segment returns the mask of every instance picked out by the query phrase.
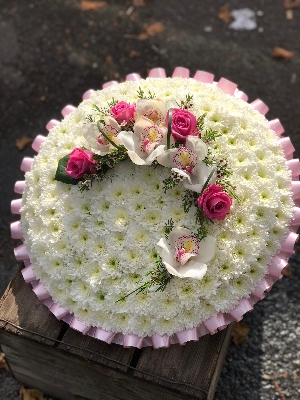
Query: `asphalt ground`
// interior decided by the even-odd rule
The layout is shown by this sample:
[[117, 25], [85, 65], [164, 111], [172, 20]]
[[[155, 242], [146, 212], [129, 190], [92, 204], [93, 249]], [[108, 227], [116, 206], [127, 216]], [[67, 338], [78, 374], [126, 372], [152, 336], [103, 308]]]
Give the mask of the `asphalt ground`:
[[[101, 88], [104, 82], [114, 79], [122, 81], [129, 72], [138, 72], [145, 78], [149, 69], [159, 66], [164, 67], [169, 76], [177, 65], [189, 68], [192, 74], [198, 69], [209, 71], [215, 74], [217, 80], [223, 76], [239, 84], [239, 88], [248, 94], [250, 102], [259, 97], [270, 107], [267, 119], [279, 118], [296, 149], [295, 158], [300, 156], [300, 128], [299, 121], [300, 99], [300, 43], [299, 39], [300, 21], [300, 8], [292, 9], [293, 19], [287, 19], [285, 10], [280, 0], [235, 0], [229, 2], [229, 11], [246, 7], [254, 11], [257, 27], [252, 30], [237, 31], [229, 28], [227, 24], [218, 18], [218, 12], [225, 1], [191, 0], [184, 2], [177, 0], [160, 1], [149, 0], [144, 7], [134, 7], [132, 0], [107, 1], [105, 6], [83, 12], [80, 0], [24, 0], [20, 1], [0, 0], [0, 231], [0, 295], [4, 290], [17, 267], [13, 254], [13, 247], [19, 243], [10, 238], [9, 224], [18, 218], [10, 214], [10, 200], [17, 197], [13, 191], [14, 181], [24, 179], [19, 167], [23, 156], [34, 156], [30, 146], [19, 152], [14, 141], [24, 135], [33, 138], [38, 134], [46, 134], [45, 125], [51, 119], [61, 119], [60, 110], [67, 104], [78, 105], [85, 90]], [[299, 268], [300, 258], [297, 252], [291, 259], [292, 278], [285, 277], [274, 285], [273, 289], [243, 320], [250, 328], [250, 333], [241, 345], [231, 345], [220, 378], [215, 399], [247, 399], [251, 400], [300, 399], [300, 335]], [[0, 400], [18, 400], [19, 384], [7, 373], [0, 369]], [[275, 60], [271, 56], [274, 45], [297, 53], [289, 60]]]

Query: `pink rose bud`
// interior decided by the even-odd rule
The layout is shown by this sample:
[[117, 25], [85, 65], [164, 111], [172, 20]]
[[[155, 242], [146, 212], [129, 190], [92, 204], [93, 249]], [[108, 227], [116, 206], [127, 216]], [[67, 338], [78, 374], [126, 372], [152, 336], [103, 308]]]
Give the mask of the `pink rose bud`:
[[[194, 136], [198, 136], [199, 132], [197, 128], [197, 120], [195, 116], [190, 112], [186, 110], [174, 108], [173, 110], [172, 117], [171, 132], [173, 137], [175, 141], [185, 144], [186, 139], [189, 135]], [[166, 120], [166, 124], [168, 127], [168, 122], [169, 114], [167, 114]]]
[[93, 158], [93, 154], [91, 151], [87, 151], [79, 148], [75, 148], [70, 154], [70, 157], [67, 164], [66, 169], [66, 173], [70, 175], [73, 179], [79, 179], [86, 174], [92, 174], [96, 173], [96, 168], [95, 166], [97, 162]]
[[226, 193], [222, 187], [218, 185], [213, 184], [208, 187], [198, 199], [198, 207], [203, 209], [204, 213], [209, 219], [216, 220], [224, 220], [229, 211], [232, 204], [232, 200], [230, 196]]
[[120, 125], [123, 121], [124, 122], [128, 123], [129, 121], [134, 119], [135, 108], [135, 104], [130, 104], [124, 101], [121, 101], [111, 108], [110, 111], [112, 115]]

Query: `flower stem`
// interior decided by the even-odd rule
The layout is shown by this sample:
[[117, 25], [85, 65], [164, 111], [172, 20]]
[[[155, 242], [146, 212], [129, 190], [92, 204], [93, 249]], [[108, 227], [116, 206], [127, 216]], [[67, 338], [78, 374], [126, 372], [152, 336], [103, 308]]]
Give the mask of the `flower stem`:
[[173, 110], [171, 107], [169, 110], [168, 124], [167, 139], [167, 149], [170, 149], [171, 130], [172, 118]]
[[212, 176], [216, 170], [216, 168], [217, 167], [213, 168], [206, 181], [203, 186], [201, 191], [199, 195], [199, 198], [203, 193], [204, 191], [207, 187]]

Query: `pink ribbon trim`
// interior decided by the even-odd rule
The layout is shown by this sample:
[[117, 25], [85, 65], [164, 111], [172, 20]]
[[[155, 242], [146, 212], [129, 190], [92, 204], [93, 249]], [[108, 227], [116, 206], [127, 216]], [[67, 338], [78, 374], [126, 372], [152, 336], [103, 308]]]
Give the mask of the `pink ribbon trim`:
[[248, 101], [248, 96], [243, 92], [237, 89], [236, 89], [234, 93], [234, 97], [238, 99], [242, 100], [246, 102]]
[[217, 87], [223, 91], [225, 93], [233, 96], [237, 88], [237, 84], [234, 83], [227, 79], [222, 77], [217, 84]]
[[31, 264], [29, 264], [29, 265], [24, 268], [23, 268], [21, 272], [26, 283], [29, 283], [35, 280], [36, 278], [36, 276]]
[[273, 276], [278, 278], [281, 277], [281, 272], [283, 268], [287, 265], [286, 261], [277, 256], [275, 256], [272, 261], [268, 268], [268, 270], [269, 274]]
[[185, 330], [176, 333], [176, 336], [180, 345], [182, 345], [189, 341], [198, 341], [199, 339], [199, 335], [198, 331], [196, 327], [195, 327], [193, 328], [192, 328]]
[[123, 334], [123, 347], [127, 348], [131, 347], [142, 348], [143, 338], [136, 335], [130, 334]]
[[60, 123], [58, 120], [53, 119], [49, 121], [46, 126], [46, 129], [49, 131], [54, 127]]
[[42, 135], [38, 135], [34, 140], [31, 147], [37, 152], [41, 151], [40, 150], [40, 148], [42, 144], [46, 139], [46, 137]]
[[293, 219], [291, 223], [291, 225], [294, 225], [299, 226], [300, 222], [300, 208], [298, 207], [294, 207], [294, 215]]
[[22, 206], [22, 198], [20, 199], [16, 199], [11, 201], [11, 213], [14, 214], [20, 214], [20, 210]]
[[95, 91], [96, 90], [90, 89], [88, 90], [82, 95], [82, 99], [85, 100], [89, 99]]
[[236, 321], [240, 321], [245, 313], [253, 309], [252, 305], [248, 299], [244, 299], [244, 297], [240, 302], [230, 313], [230, 314]]
[[72, 113], [72, 112], [76, 110], [76, 107], [75, 107], [71, 105], [69, 105], [65, 106], [61, 111], [61, 115], [62, 113], [63, 117], [65, 117]]
[[197, 70], [194, 76], [194, 79], [200, 82], [212, 84], [214, 80], [214, 74], [210, 73], [205, 71]]
[[176, 67], [174, 70], [173, 75], [172, 73], [172, 78], [177, 77], [185, 78], [189, 78], [190, 74], [190, 73], [189, 69], [182, 67]]
[[259, 99], [257, 99], [250, 103], [250, 104], [253, 108], [263, 115], [265, 115], [269, 110], [268, 106], [263, 102]]
[[119, 82], [112, 80], [114, 81], [109, 81], [103, 84], [102, 87], [104, 89], [110, 87], [112, 85], [119, 84]]
[[18, 194], [23, 194], [26, 184], [25, 181], [17, 181], [15, 184], [14, 188], [14, 192]]
[[95, 338], [103, 341], [109, 344], [111, 344], [116, 334], [117, 333], [113, 332], [106, 331], [100, 328], [97, 328], [95, 332]]
[[31, 169], [32, 164], [33, 162], [33, 158], [28, 157], [24, 157], [21, 164], [21, 171], [25, 172], [29, 172]]
[[17, 261], [21, 261], [25, 259], [29, 259], [29, 255], [26, 246], [23, 244], [14, 249], [15, 259], [16, 257]]
[[295, 151], [295, 149], [289, 137], [279, 138], [279, 144], [280, 144], [285, 155], [287, 156]]
[[57, 303], [53, 303], [49, 309], [54, 316], [59, 320], [60, 320], [68, 314], [68, 310], [67, 310], [63, 307], [58, 305]]
[[126, 77], [126, 81], [138, 81], [142, 78], [141, 77], [138, 73], [130, 73], [132, 74], [128, 74]]
[[80, 332], [85, 335], [89, 330], [92, 327], [87, 325], [82, 321], [75, 317], [75, 315], [70, 324], [70, 327]]
[[151, 336], [152, 345], [154, 349], [162, 348], [166, 348], [170, 346], [170, 339], [169, 335], [166, 334], [164, 335], [155, 334]]
[[166, 78], [166, 73], [164, 68], [154, 68], [149, 71], [149, 75], [148, 76], [152, 78]]
[[274, 131], [277, 136], [280, 136], [284, 131], [284, 129], [282, 125], [279, 120], [280, 119], [273, 119], [275, 120], [271, 120], [267, 123], [269, 124], [269, 128]]
[[282, 246], [281, 248], [283, 252], [286, 252], [292, 254], [294, 251], [294, 245], [297, 240], [299, 235], [298, 234], [294, 232], [290, 232], [286, 239], [282, 242]]
[[291, 189], [292, 193], [293, 193], [292, 198], [295, 200], [300, 198], [300, 182], [298, 181], [292, 181], [291, 185]]
[[11, 237], [14, 239], [22, 239], [24, 238], [23, 235], [21, 224], [20, 220], [15, 222], [11, 223], [10, 227], [11, 231]]
[[40, 282], [33, 290], [36, 295], [38, 298], [40, 301], [44, 300], [51, 296], [50, 295], [48, 291], [42, 283]]
[[299, 176], [300, 172], [300, 164], [299, 159], [290, 159], [292, 160], [288, 160], [287, 163], [288, 168], [291, 170], [293, 178], [295, 176]]

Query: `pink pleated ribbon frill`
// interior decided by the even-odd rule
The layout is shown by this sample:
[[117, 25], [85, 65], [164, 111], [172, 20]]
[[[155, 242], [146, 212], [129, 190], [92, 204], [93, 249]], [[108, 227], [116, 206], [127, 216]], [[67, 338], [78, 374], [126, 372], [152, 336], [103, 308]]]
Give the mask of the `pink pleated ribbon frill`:
[[[178, 343], [182, 346], [189, 341], [197, 341], [202, 335], [213, 334], [223, 329], [233, 321], [240, 321], [245, 313], [252, 310], [255, 303], [264, 298], [264, 293], [270, 290], [275, 281], [282, 277], [281, 271], [287, 264], [287, 260], [294, 251], [294, 245], [298, 238], [296, 231], [300, 224], [300, 207], [294, 206], [294, 217], [291, 223], [290, 230], [282, 244], [280, 253], [274, 256], [267, 270], [266, 274], [257, 285], [248, 298], [242, 298], [234, 308], [228, 313], [219, 313], [215, 316], [209, 318], [198, 326], [178, 332], [172, 336], [155, 334], [150, 337], [141, 337], [131, 334], [124, 334], [106, 331], [101, 328], [87, 325], [63, 307], [53, 301], [46, 287], [37, 278], [31, 264], [26, 246], [22, 244], [15, 248], [15, 256], [18, 261], [23, 261], [24, 265], [22, 272], [25, 282], [31, 284], [34, 292], [40, 301], [44, 303], [55, 317], [68, 323], [71, 328], [105, 342], [109, 344], [115, 343], [128, 347], [134, 347], [139, 348], [151, 345], [155, 349], [168, 347], [172, 344]], [[292, 174], [293, 179], [291, 189], [293, 198], [297, 206], [300, 196], [300, 183], [298, 179], [300, 168], [299, 159], [293, 159], [294, 148], [289, 137], [283, 137], [278, 139], [287, 160], [287, 164]], [[222, 78], [217, 82], [214, 81], [214, 75], [208, 72], [197, 70], [193, 78], [200, 82], [215, 85], [225, 93], [243, 101], [248, 101], [248, 96], [237, 88], [237, 85], [229, 80]], [[15, 239], [23, 239], [21, 221], [11, 223], [11, 236]], [[259, 99], [258, 99], [249, 104], [256, 110], [264, 116], [270, 108]], [[269, 126], [279, 138], [284, 131], [279, 119], [269, 120]], [[190, 78], [190, 72], [186, 67], [176, 67], [171, 77]], [[166, 71], [162, 68], [155, 68], [150, 70], [148, 76], [152, 78], [166, 78]], [[39, 134], [32, 143], [32, 148], [38, 153], [46, 137]], [[11, 212], [19, 215], [23, 199], [16, 199], [11, 202]], [[33, 158], [25, 157], [21, 164], [21, 170], [25, 172], [30, 171], [33, 162]], [[25, 181], [17, 181], [15, 185], [15, 193], [22, 195], [25, 187]], [[77, 108], [68, 104], [61, 112], [64, 118]], [[139, 81], [142, 77], [136, 73], [126, 75], [126, 81]], [[48, 131], [57, 125], [60, 121], [52, 120], [45, 126]], [[89, 99], [96, 90], [90, 89], [83, 94], [83, 100]], [[116, 81], [110, 81], [103, 84], [103, 89], [119, 83]]]

